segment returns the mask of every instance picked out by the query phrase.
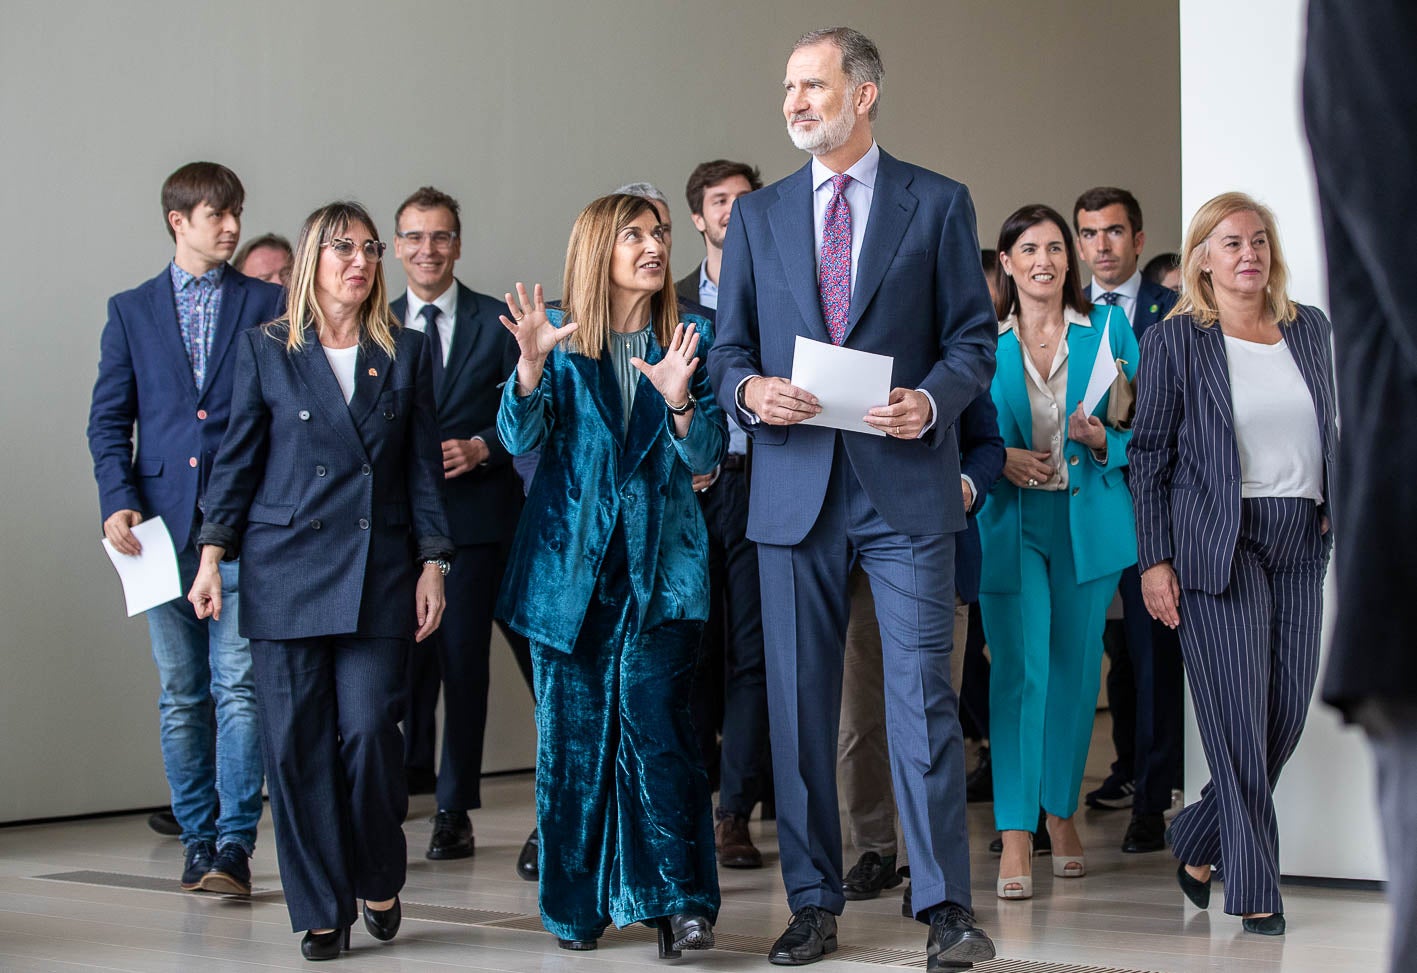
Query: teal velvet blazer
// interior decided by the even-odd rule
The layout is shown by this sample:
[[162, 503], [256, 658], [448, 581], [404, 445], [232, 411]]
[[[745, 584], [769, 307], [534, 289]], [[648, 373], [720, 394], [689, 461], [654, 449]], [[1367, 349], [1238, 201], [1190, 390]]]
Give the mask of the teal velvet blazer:
[[[1087, 446], [1067, 438], [1062, 453], [1068, 466], [1069, 520], [1075, 571], [1079, 581], [1095, 580], [1137, 563], [1136, 527], [1132, 498], [1123, 474], [1131, 433], [1106, 426], [1107, 461], [1099, 464]], [[990, 491], [990, 500], [977, 516], [983, 552], [981, 591], [1002, 594], [1020, 593], [1022, 536], [1020, 489], [1001, 475]], [[1096, 304], [1087, 323], [1073, 322], [1067, 329], [1068, 355], [1067, 399], [1073, 410], [1083, 399], [1109, 314], [1111, 357], [1124, 361], [1123, 370], [1129, 379], [1135, 376], [1138, 360], [1138, 343], [1123, 310]], [[991, 395], [997, 408], [1000, 433], [1007, 448], [1032, 449], [1032, 421], [1021, 349], [1016, 329], [999, 334]], [[1092, 414], [1104, 419], [1111, 393], [1104, 395]]]
[[[513, 456], [540, 449], [539, 461], [516, 532], [496, 614], [529, 639], [568, 653], [573, 649], [584, 620], [604, 554], [617, 523], [624, 532], [630, 569], [629, 588], [638, 610], [640, 632], [671, 620], [707, 620], [709, 607], [708, 544], [705, 524], [692, 488], [692, 475], [711, 472], [721, 460], [727, 441], [726, 417], [714, 400], [704, 362], [713, 327], [703, 316], [682, 314], [684, 322], [698, 330], [700, 365], [689, 386], [697, 402], [687, 436], [678, 438], [663, 398], [646, 377], [640, 376], [626, 433], [619, 390], [608, 351], [598, 361], [557, 346], [547, 360], [540, 384], [529, 396], [517, 397], [514, 372], [504, 388], [497, 420], [498, 435]], [[645, 359], [653, 365], [665, 351], [653, 337]], [[560, 309], [547, 310], [554, 326], [563, 323]]]

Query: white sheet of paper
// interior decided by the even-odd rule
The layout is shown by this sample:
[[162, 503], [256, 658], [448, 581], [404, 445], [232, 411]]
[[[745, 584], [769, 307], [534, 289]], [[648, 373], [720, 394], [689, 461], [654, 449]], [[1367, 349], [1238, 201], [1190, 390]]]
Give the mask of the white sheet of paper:
[[1092, 370], [1082, 403], [1083, 411], [1090, 416], [1118, 376], [1116, 361], [1112, 354], [1110, 343], [1110, 322], [1111, 316], [1109, 313], [1105, 323], [1098, 351], [1093, 363]]
[[795, 343], [791, 383], [817, 397], [823, 411], [803, 423], [881, 436], [886, 434], [864, 422], [863, 417], [871, 408], [888, 404], [894, 358], [846, 348], [831, 343], [814, 340], [798, 335]]
[[183, 595], [175, 550], [169, 531], [160, 516], [139, 524], [131, 530], [143, 549], [137, 557], [119, 553], [105, 537], [101, 543], [118, 573], [123, 585], [128, 617], [134, 616]]

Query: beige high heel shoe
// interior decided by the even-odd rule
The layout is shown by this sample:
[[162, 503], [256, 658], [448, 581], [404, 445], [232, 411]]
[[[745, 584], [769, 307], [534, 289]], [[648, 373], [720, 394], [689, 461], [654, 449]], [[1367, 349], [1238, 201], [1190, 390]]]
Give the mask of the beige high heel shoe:
[[[1070, 879], [1079, 878], [1086, 876], [1086, 865], [1085, 856], [1081, 854], [1074, 856], [1061, 854], [1057, 851], [1058, 842], [1053, 840], [1052, 870], [1054, 877]], [[1050, 830], [1050, 839], [1053, 837]]]
[[[1006, 900], [1024, 900], [1033, 898], [1033, 881], [1031, 873], [1009, 877], [998, 877], [996, 884], [996, 894], [998, 898]], [[1030, 870], [1033, 854], [1033, 834], [1029, 832], [1029, 850], [1027, 859]], [[1007, 888], [1015, 884], [1018, 888]]]

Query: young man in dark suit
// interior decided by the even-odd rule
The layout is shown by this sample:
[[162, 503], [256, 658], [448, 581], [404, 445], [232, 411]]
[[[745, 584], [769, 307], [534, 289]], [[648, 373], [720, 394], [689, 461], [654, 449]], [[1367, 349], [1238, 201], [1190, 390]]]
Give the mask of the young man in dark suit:
[[[239, 241], [244, 188], [231, 170], [214, 162], [195, 162], [175, 170], [162, 186], [162, 205], [167, 229], [175, 245], [174, 257], [155, 278], [110, 299], [88, 427], [105, 535], [119, 552], [136, 556], [142, 548], [131, 529], [151, 517], [161, 517], [172, 537], [184, 589], [191, 586], [199, 560], [194, 542], [202, 522], [202, 497], [229, 415], [233, 362], [229, 353], [236, 334], [278, 317], [282, 304], [280, 288], [247, 277], [227, 265]], [[229, 608], [220, 621], [199, 619], [183, 597], [146, 612], [160, 684], [160, 737], [174, 814], [186, 852], [181, 888], [247, 895], [250, 891], [249, 863], [262, 806], [263, 769], [248, 644], [238, 633], [237, 561], [221, 567]], [[135, 456], [134, 425], [140, 430]]]
[[[461, 285], [453, 274], [461, 249], [460, 207], [454, 198], [432, 187], [422, 187], [401, 204], [396, 214], [395, 252], [407, 274], [408, 292], [390, 304], [396, 319], [429, 336], [438, 420], [441, 428], [447, 516], [458, 553], [445, 580], [448, 604], [432, 652], [410, 653], [410, 705], [406, 721], [406, 767], [431, 773], [433, 762], [434, 716], [441, 672], [445, 719], [441, 764], [436, 779], [437, 813], [426, 857], [436, 860], [472, 857], [476, 846], [468, 811], [480, 807], [480, 782], [487, 713], [493, 612], [508, 549], [521, 510], [523, 487], [496, 434], [495, 419], [503, 384], [516, 366], [517, 347], [498, 319], [499, 301]], [[531, 685], [529, 649], [521, 635], [501, 626], [525, 680]]]
[[[1125, 615], [1121, 627], [1111, 624], [1104, 642], [1110, 661], [1107, 689], [1117, 759], [1103, 785], [1085, 795], [1087, 805], [1101, 809], [1132, 808], [1132, 816], [1120, 850], [1133, 854], [1164, 849], [1164, 812], [1170, 808], [1172, 787], [1178, 782], [1181, 767], [1183, 670], [1177, 633], [1151, 619], [1142, 600], [1138, 570], [1134, 567], [1124, 570], [1119, 586]], [[1096, 187], [1081, 194], [1073, 209], [1081, 257], [1093, 275], [1087, 295], [1092, 302], [1122, 307], [1138, 339], [1173, 308], [1177, 293], [1145, 278], [1137, 267], [1145, 242], [1141, 208], [1131, 192], [1114, 187]]]

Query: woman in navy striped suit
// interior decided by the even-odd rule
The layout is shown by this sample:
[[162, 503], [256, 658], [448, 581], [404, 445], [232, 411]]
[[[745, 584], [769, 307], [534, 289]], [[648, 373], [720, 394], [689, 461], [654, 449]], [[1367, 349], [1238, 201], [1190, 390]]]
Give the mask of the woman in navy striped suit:
[[1329, 477], [1336, 438], [1329, 322], [1319, 310], [1296, 304], [1286, 294], [1287, 275], [1270, 211], [1243, 193], [1226, 193], [1203, 204], [1191, 222], [1183, 249], [1183, 294], [1169, 317], [1142, 338], [1137, 411], [1129, 453], [1144, 597], [1152, 616], [1178, 630], [1211, 780], [1172, 823], [1169, 834], [1185, 896], [1202, 909], [1209, 903], [1212, 872], [1219, 872], [1225, 884], [1225, 912], [1244, 917], [1244, 930], [1272, 936], [1284, 933], [1273, 788], [1302, 731], [1318, 667], [1323, 580], [1332, 544], [1328, 532]]

